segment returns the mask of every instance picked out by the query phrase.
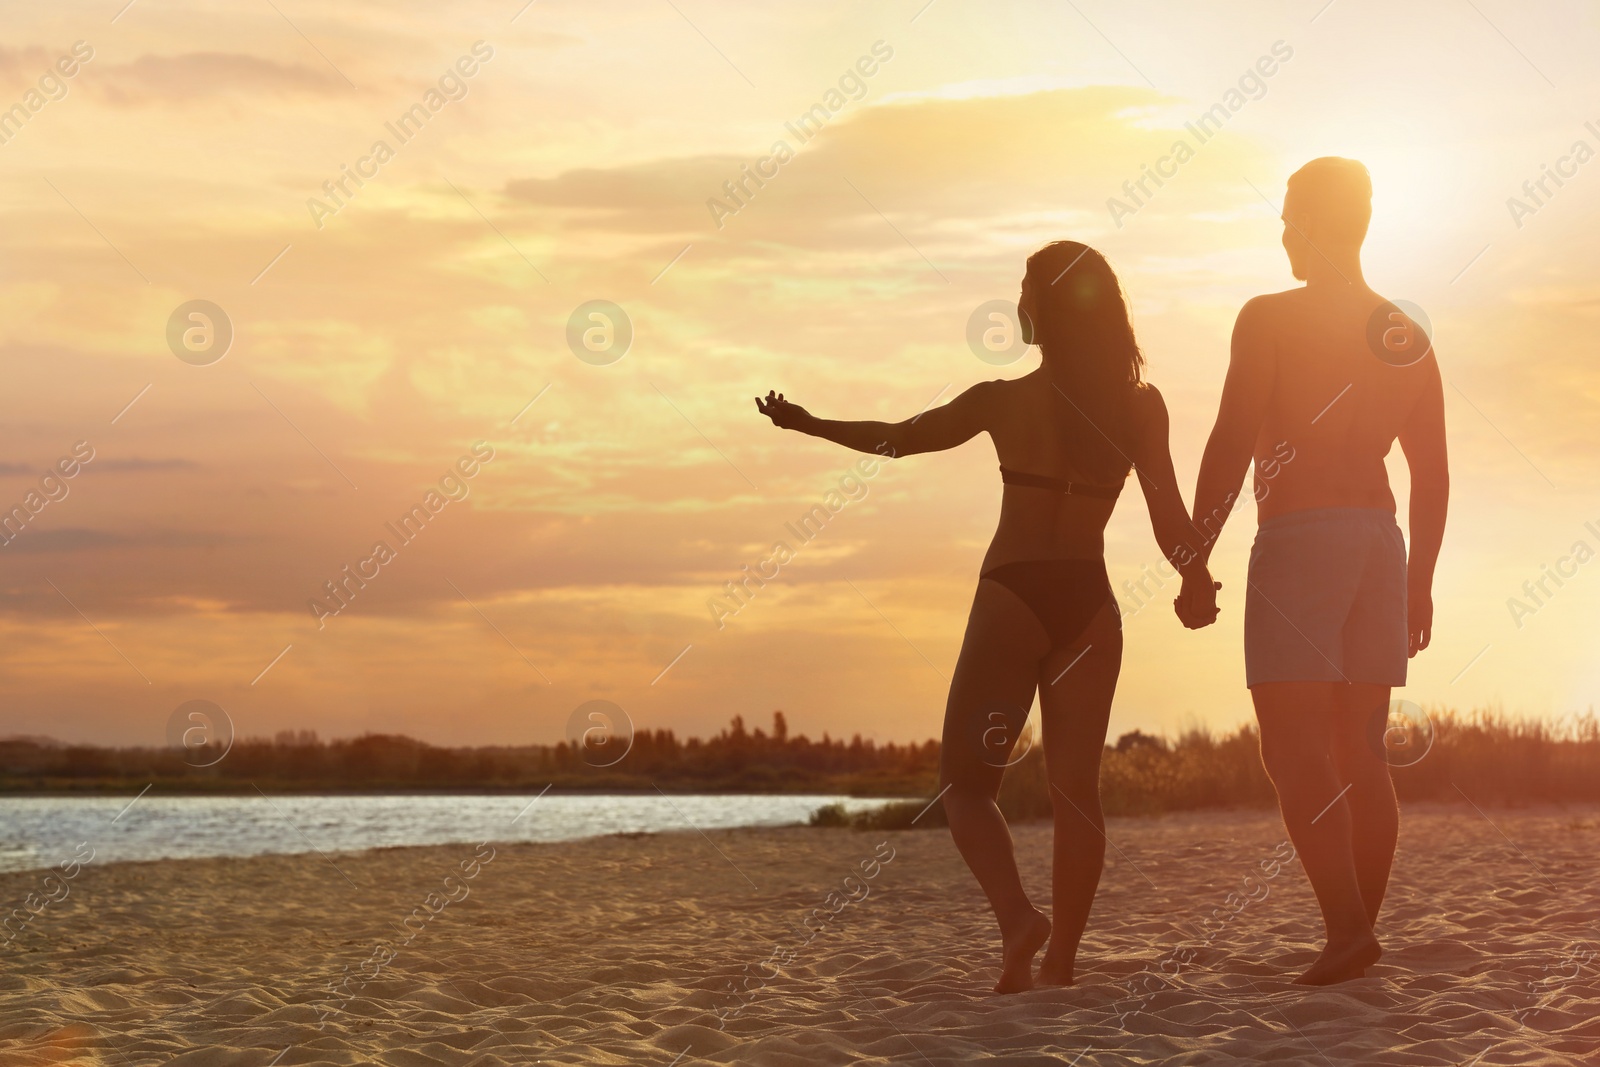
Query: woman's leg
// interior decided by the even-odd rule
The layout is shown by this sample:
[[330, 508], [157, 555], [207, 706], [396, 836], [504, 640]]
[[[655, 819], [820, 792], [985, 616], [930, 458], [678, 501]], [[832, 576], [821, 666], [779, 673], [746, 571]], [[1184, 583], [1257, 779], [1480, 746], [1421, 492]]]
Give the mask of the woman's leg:
[[995, 991], [1008, 993], [1032, 986], [1031, 959], [1049, 935], [1049, 921], [1029, 902], [1016, 866], [1012, 838], [995, 800], [1003, 772], [1035, 696], [1040, 660], [1048, 651], [1048, 638], [1035, 616], [1013, 592], [993, 580], [980, 580], [948, 698], [941, 749], [941, 784], [943, 802], [954, 842], [988, 898], [998, 920], [1004, 944], [1002, 972]]
[[1101, 877], [1106, 840], [1099, 794], [1099, 770], [1110, 710], [1120, 670], [1123, 638], [1115, 606], [1110, 600], [1082, 637], [1070, 647], [1059, 651], [1043, 664], [1039, 682], [1042, 732], [1054, 814], [1054, 851], [1052, 869], [1052, 936], [1038, 975], [1040, 983], [1072, 985], [1077, 951]]

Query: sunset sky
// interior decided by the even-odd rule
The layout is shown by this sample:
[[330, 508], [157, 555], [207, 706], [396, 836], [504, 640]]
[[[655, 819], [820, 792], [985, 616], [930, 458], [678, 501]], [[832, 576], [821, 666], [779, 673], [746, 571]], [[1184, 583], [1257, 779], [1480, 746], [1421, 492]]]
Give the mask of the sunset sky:
[[[1600, 701], [1600, 562], [1573, 563], [1540, 604], [1522, 590], [1583, 542], [1600, 551], [1600, 159], [1600, 18], [1591, 4], [1300, 2], [1227, 5], [1057, 3], [717, 4], [702, 0], [425, 4], [75, 0], [11, 10], [0, 33], [0, 109], [23, 105], [0, 150], [6, 255], [0, 263], [0, 509], [20, 504], [80, 441], [93, 453], [0, 551], [0, 733], [155, 745], [179, 703], [215, 700], [246, 736], [307, 727], [327, 737], [390, 731], [448, 744], [555, 741], [579, 703], [614, 700], [642, 727], [711, 734], [735, 714], [764, 723], [781, 707], [795, 731], [899, 740], [933, 737], [1001, 489], [989, 441], [887, 464], [719, 631], [708, 604], [841, 482], [859, 456], [771, 427], [750, 401], [773, 387], [825, 417], [902, 419], [983, 379], [1024, 374], [1037, 355], [995, 368], [968, 349], [967, 318], [986, 300], [1014, 299], [1026, 254], [1051, 238], [1100, 247], [1121, 275], [1155, 382], [1172, 408], [1174, 456], [1187, 500], [1220, 390], [1234, 315], [1250, 295], [1291, 287], [1276, 210], [1288, 173], [1320, 154], [1364, 160], [1376, 183], [1367, 280], [1427, 310], [1444, 374], [1455, 494], [1438, 577], [1436, 634], [1401, 695], [1422, 705], [1562, 716]], [[1250, 716], [1241, 655], [1243, 569], [1254, 522], [1239, 512], [1212, 561], [1224, 586], [1220, 624], [1189, 634], [1171, 616], [1172, 582], [1146, 611], [1124, 593], [1126, 654], [1111, 732], [1233, 726]], [[168, 318], [191, 299], [221, 306], [235, 331], [225, 358], [194, 366], [168, 349]], [[567, 347], [568, 317], [593, 299], [623, 307], [635, 334], [620, 361], [582, 361]], [[1139, 494], [1125, 493], [1107, 536], [1114, 585], [1160, 560]], [[345, 608], [319, 622], [307, 604], [382, 539], [395, 551]], [[481, 461], [411, 544], [389, 532], [478, 443]], [[1114, 221], [1107, 202], [1185, 138], [1196, 150], [1136, 211]], [[707, 205], [783, 140], [791, 155], [731, 214]], [[1227, 121], [1202, 144], [1184, 126], [1221, 102]], [[829, 121], [804, 142], [787, 126], [820, 103]], [[419, 103], [427, 122], [404, 141], [389, 126]], [[371, 175], [333, 199], [344, 166]]]

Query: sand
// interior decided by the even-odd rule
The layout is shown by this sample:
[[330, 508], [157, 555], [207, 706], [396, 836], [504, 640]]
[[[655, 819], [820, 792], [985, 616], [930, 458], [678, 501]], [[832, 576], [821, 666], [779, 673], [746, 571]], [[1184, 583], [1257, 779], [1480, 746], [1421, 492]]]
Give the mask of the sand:
[[[633, 836], [546, 845], [450, 846], [338, 854], [82, 866], [16, 940], [0, 951], [0, 1064], [212, 1065], [385, 1064], [908, 1064], [1001, 1063], [1600, 1064], [1600, 890], [1595, 881], [1600, 809], [1477, 811], [1465, 806], [1408, 809], [1391, 897], [1379, 930], [1388, 955], [1363, 979], [1325, 990], [1290, 987], [1288, 979], [1313, 959], [1320, 924], [1302, 870], [1287, 855], [1275, 813], [1212, 813], [1111, 821], [1108, 866], [1082, 953], [1078, 986], [992, 996], [998, 942], [982, 898], [943, 830], [887, 834], [801, 828]], [[1026, 882], [1042, 901], [1047, 887], [1048, 825], [1016, 830]], [[0, 876], [0, 901], [42, 892], [40, 872]]]

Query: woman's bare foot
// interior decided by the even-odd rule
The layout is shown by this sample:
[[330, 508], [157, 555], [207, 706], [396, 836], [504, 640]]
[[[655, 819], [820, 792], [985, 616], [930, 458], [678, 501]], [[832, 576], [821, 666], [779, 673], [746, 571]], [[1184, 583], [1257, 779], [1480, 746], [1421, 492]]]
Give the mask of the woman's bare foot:
[[1042, 960], [1035, 980], [1040, 984], [1056, 986], [1070, 986], [1074, 984], [1074, 974], [1075, 966], [1073, 960], [1054, 957], [1051, 950], [1047, 950], [1045, 956]]
[[1376, 962], [1382, 956], [1382, 948], [1370, 931], [1364, 938], [1336, 945], [1330, 942], [1314, 964], [1303, 974], [1294, 980], [1293, 984], [1310, 985], [1328, 985], [1362, 977], [1367, 967]]
[[1028, 990], [1033, 987], [1032, 968], [1033, 957], [1049, 938], [1051, 927], [1049, 919], [1036, 909], [1031, 909], [1032, 915], [1008, 935], [1003, 935], [1003, 963], [1001, 975], [993, 990], [998, 993], [1010, 993]]

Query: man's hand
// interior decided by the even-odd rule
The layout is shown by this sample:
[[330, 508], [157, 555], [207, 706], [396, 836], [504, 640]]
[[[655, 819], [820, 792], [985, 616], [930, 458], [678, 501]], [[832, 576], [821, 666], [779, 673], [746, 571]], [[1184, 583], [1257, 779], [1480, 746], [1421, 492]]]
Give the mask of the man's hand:
[[1174, 601], [1175, 612], [1187, 629], [1198, 629], [1213, 624], [1219, 613], [1216, 597], [1216, 592], [1222, 588], [1222, 584], [1213, 580], [1208, 570], [1203, 570], [1200, 574], [1185, 576], [1179, 595]]
[[1414, 586], [1408, 589], [1407, 597], [1408, 619], [1408, 658], [1413, 658], [1430, 644], [1434, 610], [1430, 586]]
[[759, 411], [770, 418], [777, 427], [784, 429], [798, 429], [812, 417], [802, 406], [786, 401], [783, 395], [770, 390], [765, 400], [759, 397], [755, 399]]

